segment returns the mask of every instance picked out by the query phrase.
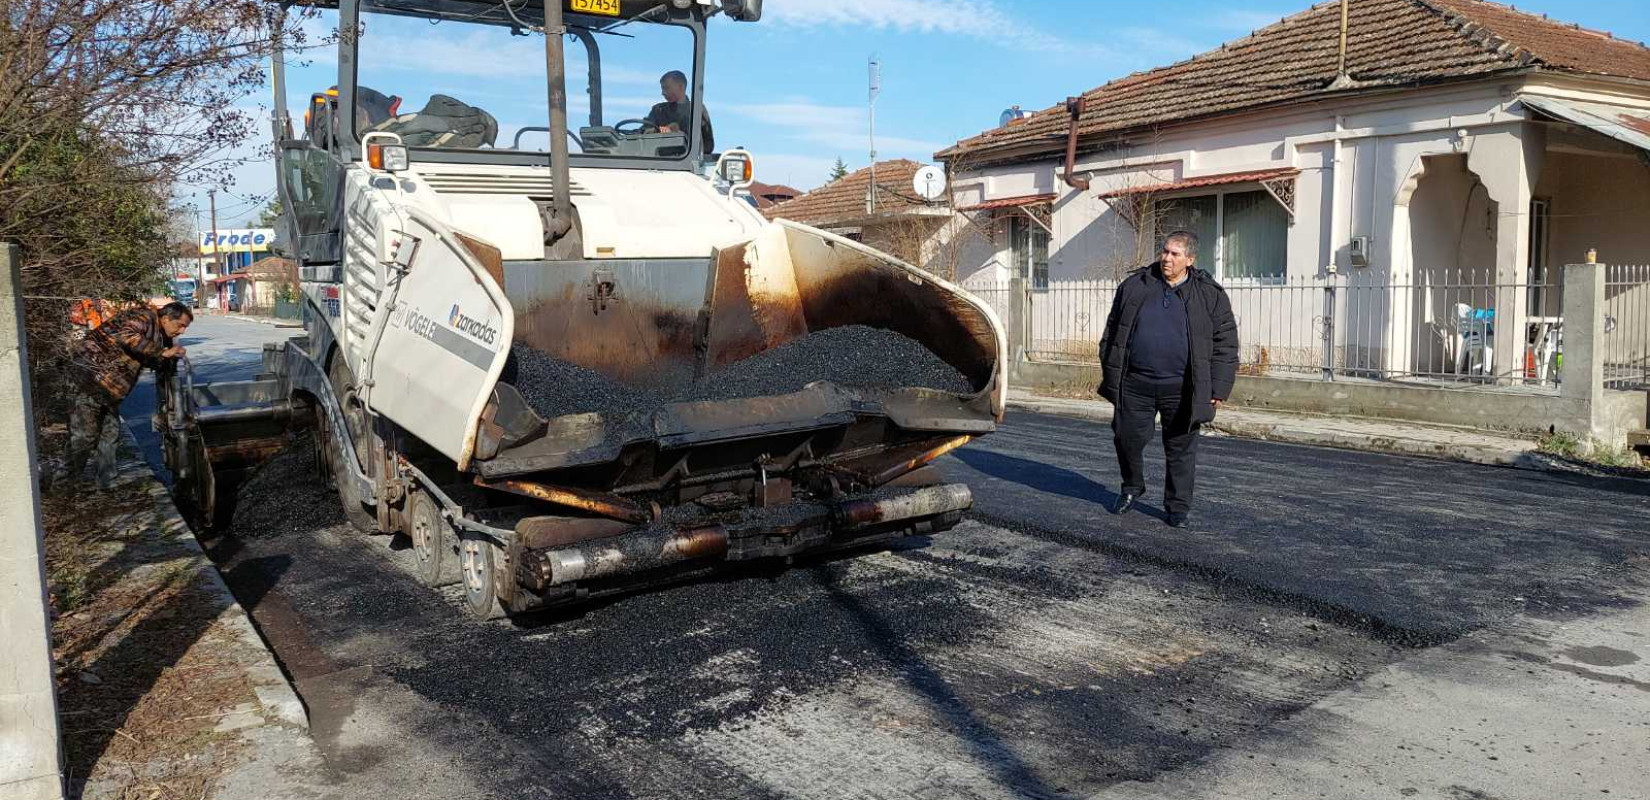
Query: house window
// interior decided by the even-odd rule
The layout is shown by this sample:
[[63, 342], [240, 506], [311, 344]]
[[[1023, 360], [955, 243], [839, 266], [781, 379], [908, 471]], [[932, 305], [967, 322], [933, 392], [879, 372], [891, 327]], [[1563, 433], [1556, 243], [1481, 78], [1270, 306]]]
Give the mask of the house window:
[[1033, 290], [1047, 290], [1049, 286], [1048, 258], [1049, 244], [1049, 233], [1035, 222], [1020, 214], [1009, 217], [1009, 231], [1013, 262], [1016, 274], [1028, 279]]
[[1196, 233], [1200, 241], [1199, 265], [1221, 280], [1282, 280], [1286, 271], [1289, 219], [1287, 211], [1264, 190], [1164, 199], [1154, 203], [1157, 241], [1176, 229]]
[[[1156, 231], [1154, 236], [1153, 247], [1160, 246], [1167, 235], [1175, 231], [1184, 230], [1194, 233], [1200, 242], [1196, 265], [1218, 276], [1217, 267], [1216, 247], [1219, 237], [1218, 213], [1219, 209], [1219, 197], [1214, 195], [1159, 199], [1155, 204]], [[1152, 250], [1154, 260], [1157, 253]]]

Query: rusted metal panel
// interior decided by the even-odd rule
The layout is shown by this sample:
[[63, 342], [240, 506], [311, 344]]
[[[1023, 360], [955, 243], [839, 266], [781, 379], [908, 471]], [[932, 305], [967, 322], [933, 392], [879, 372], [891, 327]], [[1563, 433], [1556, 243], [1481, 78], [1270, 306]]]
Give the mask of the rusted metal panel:
[[1546, 116], [1585, 127], [1598, 133], [1650, 152], [1650, 111], [1626, 109], [1620, 106], [1532, 95], [1520, 95], [1519, 100], [1526, 106]]
[[796, 431], [851, 424], [857, 419], [854, 396], [832, 386], [820, 385], [795, 393], [746, 399], [675, 404], [663, 408], [655, 417], [655, 432], [661, 447], [669, 448], [716, 441], [727, 441], [781, 432]]
[[526, 549], [546, 549], [566, 546], [586, 541], [608, 538], [622, 534], [632, 529], [633, 524], [621, 520], [548, 516], [522, 518], [516, 525], [517, 541]]
[[[573, 262], [508, 262], [505, 266], [505, 290], [516, 312], [516, 340], [568, 362], [635, 386], [671, 385], [693, 376], [695, 325], [702, 307], [710, 261], [703, 259], [577, 261]], [[610, 294], [602, 287], [611, 284]]]
[[516, 480], [490, 482], [477, 477], [476, 484], [484, 487], [508, 492], [633, 523], [646, 523], [658, 519], [659, 511], [657, 504], [650, 508], [627, 498], [609, 493]]
[[914, 471], [963, 446], [975, 437], [969, 435], [962, 435], [950, 439], [916, 457], [891, 466], [870, 479], [871, 486], [879, 486], [894, 480], [907, 473]]

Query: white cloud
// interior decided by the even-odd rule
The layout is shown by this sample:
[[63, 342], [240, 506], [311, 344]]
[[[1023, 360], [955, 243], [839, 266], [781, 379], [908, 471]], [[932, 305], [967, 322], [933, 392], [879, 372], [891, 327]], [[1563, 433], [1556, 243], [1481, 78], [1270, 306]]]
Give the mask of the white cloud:
[[755, 156], [754, 175], [756, 180], [766, 183], [787, 185], [805, 191], [809, 191], [826, 183], [836, 159], [794, 154], [771, 154], [756, 152]]
[[459, 36], [439, 35], [411, 36], [385, 31], [370, 31], [362, 37], [360, 59], [363, 83], [367, 81], [366, 74], [380, 75], [389, 70], [412, 72], [433, 77], [463, 76], [493, 79], [534, 78], [543, 86], [545, 72], [542, 39], [501, 36], [493, 31], [474, 30]]
[[1125, 51], [1145, 60], [1153, 66], [1161, 66], [1190, 57], [1212, 47], [1183, 36], [1178, 32], [1155, 28], [1130, 26], [1116, 29], [1112, 34], [1126, 44]]
[[1239, 9], [1228, 9], [1217, 14], [1208, 21], [1210, 27], [1247, 33], [1276, 23], [1293, 12], [1283, 11], [1274, 12]]
[[[800, 99], [772, 103], [730, 104], [720, 107], [729, 113], [755, 121], [770, 129], [782, 130], [788, 136], [843, 151], [856, 152], [868, 148], [867, 110], [861, 107], [824, 105]], [[880, 157], [916, 156], [924, 160], [949, 143], [899, 136], [887, 131], [878, 133], [877, 142]]]
[[1093, 54], [1103, 52], [1102, 48], [1087, 42], [1075, 42], [1033, 28], [1026, 22], [1013, 17], [992, 0], [784, 0], [768, 4], [767, 18], [780, 25], [802, 28], [827, 26], [892, 30], [900, 32], [965, 36], [989, 41], [1006, 46], [1043, 52]]

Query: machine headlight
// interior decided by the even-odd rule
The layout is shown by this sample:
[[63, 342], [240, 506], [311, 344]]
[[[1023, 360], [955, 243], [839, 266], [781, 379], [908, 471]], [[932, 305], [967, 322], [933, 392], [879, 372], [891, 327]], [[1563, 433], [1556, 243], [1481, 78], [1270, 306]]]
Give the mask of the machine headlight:
[[403, 145], [383, 143], [369, 143], [366, 148], [368, 165], [371, 169], [393, 173], [408, 170], [410, 163], [410, 159], [407, 148]]
[[718, 173], [723, 180], [731, 184], [741, 184], [751, 182], [753, 175], [753, 163], [748, 153], [733, 151], [723, 155], [718, 167]]

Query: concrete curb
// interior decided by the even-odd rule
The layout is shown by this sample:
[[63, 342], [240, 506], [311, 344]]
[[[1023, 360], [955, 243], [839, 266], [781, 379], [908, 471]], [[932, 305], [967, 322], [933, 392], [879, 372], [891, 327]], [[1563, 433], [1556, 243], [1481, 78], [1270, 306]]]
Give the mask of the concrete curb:
[[[147, 489], [160, 516], [163, 535], [192, 551], [198, 571], [220, 601], [223, 609], [218, 619], [250, 650], [259, 654], [252, 662], [242, 664], [249, 684], [267, 716], [279, 722], [306, 730], [310, 729], [307, 711], [292, 685], [280, 668], [267, 642], [263, 639], [180, 513], [167, 489], [141, 455], [136, 458], [122, 458], [119, 467], [121, 474], [141, 470], [141, 479], [148, 482]], [[142, 453], [130, 428], [123, 421], [122, 428], [123, 444], [133, 452]]]
[[[1254, 412], [1231, 408], [1221, 411], [1223, 417], [1208, 427], [1215, 432], [1242, 438], [1448, 460], [1528, 469], [1565, 471], [1539, 456], [1535, 442], [1508, 437], [1388, 423], [1371, 420], [1346, 421], [1342, 427], [1380, 427], [1380, 431], [1334, 430], [1329, 419], [1314, 425], [1310, 419], [1294, 420], [1279, 414]], [[1024, 397], [1008, 399], [1010, 407], [1034, 412], [1109, 423], [1112, 417], [1110, 406], [1098, 402], [1053, 398]]]

